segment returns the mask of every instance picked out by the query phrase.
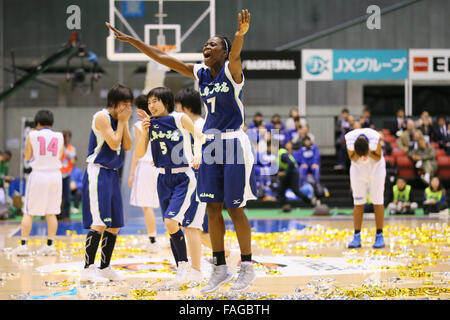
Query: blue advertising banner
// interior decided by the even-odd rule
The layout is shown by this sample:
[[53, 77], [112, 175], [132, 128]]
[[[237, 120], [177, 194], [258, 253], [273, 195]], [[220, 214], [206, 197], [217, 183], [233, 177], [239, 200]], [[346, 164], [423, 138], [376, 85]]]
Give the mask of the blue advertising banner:
[[408, 50], [333, 50], [333, 80], [388, 80], [392, 79], [403, 80], [408, 78]]

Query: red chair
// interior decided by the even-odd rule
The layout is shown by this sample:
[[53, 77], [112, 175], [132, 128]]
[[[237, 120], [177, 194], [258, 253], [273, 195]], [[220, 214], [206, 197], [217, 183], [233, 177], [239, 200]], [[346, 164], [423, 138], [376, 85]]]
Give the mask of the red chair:
[[436, 158], [443, 157], [441, 156], [446, 156], [446, 154], [445, 150], [441, 149], [435, 149]]
[[412, 161], [409, 157], [405, 156], [397, 156], [396, 158], [396, 162], [398, 169], [398, 175], [403, 177], [407, 179], [413, 179], [416, 177], [416, 173], [413, 162]]
[[391, 143], [392, 150], [393, 149], [397, 149], [398, 147], [397, 143], [395, 141]]
[[438, 176], [442, 179], [450, 179], [450, 157], [448, 156], [442, 156], [437, 159], [438, 167]]
[[384, 141], [386, 141], [390, 143], [391, 144], [396, 142], [396, 138], [393, 136], [385, 136], [384, 139]]
[[382, 129], [382, 131], [385, 137], [392, 135], [391, 134], [390, 130], [388, 129]]
[[400, 149], [396, 149], [392, 151], [392, 156], [397, 157], [395, 158], [402, 156], [406, 156], [407, 154], [406, 152]]
[[440, 148], [439, 147], [439, 144], [436, 142], [430, 142], [430, 144], [429, 142], [430, 146], [436, 149]]

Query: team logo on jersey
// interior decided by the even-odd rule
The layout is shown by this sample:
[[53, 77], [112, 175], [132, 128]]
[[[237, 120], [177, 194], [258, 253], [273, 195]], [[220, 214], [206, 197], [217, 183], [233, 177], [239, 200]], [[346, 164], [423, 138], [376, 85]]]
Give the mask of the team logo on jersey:
[[180, 139], [180, 133], [177, 129], [176, 131], [168, 130], [167, 132], [159, 131], [151, 131], [151, 141], [153, 141], [159, 139], [167, 139], [173, 141], [179, 141]]
[[207, 197], [213, 199], [214, 199], [215, 195], [214, 197], [214, 194], [208, 193], [210, 194], [206, 193], [202, 193], [201, 192], [200, 197]]
[[174, 216], [175, 214], [175, 212], [171, 211], [168, 213], [168, 216]]
[[234, 205], [239, 204], [241, 203], [241, 200], [233, 200], [233, 204], [236, 204]]
[[226, 93], [230, 91], [230, 89], [225, 81], [222, 84], [218, 83], [217, 82], [211, 90], [209, 86], [205, 87], [202, 91], [200, 88], [200, 92], [201, 96], [207, 96], [211, 95], [215, 93], [221, 93], [219, 92]]

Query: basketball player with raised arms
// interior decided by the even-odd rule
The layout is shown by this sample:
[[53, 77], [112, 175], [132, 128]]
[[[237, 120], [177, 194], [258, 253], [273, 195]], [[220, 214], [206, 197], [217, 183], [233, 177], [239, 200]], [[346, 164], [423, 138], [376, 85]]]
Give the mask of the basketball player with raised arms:
[[[118, 281], [124, 279], [109, 266], [119, 229], [124, 226], [124, 222], [119, 170], [123, 166], [125, 151], [130, 151], [133, 142], [129, 130], [129, 121], [132, 111], [133, 94], [130, 88], [118, 84], [109, 90], [107, 98], [107, 107], [94, 114], [91, 127], [87, 164], [87, 169], [83, 177], [82, 197], [83, 219], [83, 227], [89, 230], [86, 238], [85, 253], [85, 265], [81, 273], [80, 280], [97, 282]], [[100, 270], [94, 265], [96, 253], [101, 239], [101, 259]]]
[[360, 233], [362, 225], [364, 209], [368, 193], [374, 206], [376, 227], [376, 233], [375, 242], [372, 248], [383, 248], [385, 245], [383, 236], [384, 210], [384, 191], [386, 172], [386, 166], [381, 147], [381, 135], [375, 130], [368, 128], [354, 129], [346, 134], [345, 138], [348, 154], [351, 161], [350, 174], [351, 189], [353, 194], [354, 208], [353, 214], [354, 218], [354, 238], [348, 246], [350, 248], [361, 248], [361, 240]]
[[[134, 149], [129, 177], [128, 184], [131, 189], [130, 204], [134, 206], [141, 207], [144, 213], [144, 218], [149, 238], [146, 248], [149, 253], [156, 253], [160, 248], [156, 240], [156, 221], [153, 208], [159, 208], [159, 201], [157, 193], [157, 188], [158, 170], [154, 165], [150, 146], [148, 147], [145, 156], [139, 159], [136, 155], [136, 148]], [[147, 113], [150, 114], [148, 107], [148, 100], [146, 95], [140, 95], [135, 100], [135, 104], [137, 108], [143, 110]], [[133, 127], [135, 142], [139, 140], [140, 135], [143, 134], [142, 125], [142, 121], [138, 120]]]
[[[201, 282], [202, 278], [200, 270], [195, 270], [193, 275], [188, 263], [186, 241], [180, 226], [198, 229], [202, 227], [203, 217], [196, 219], [198, 208], [201, 203], [196, 200], [196, 194], [197, 182], [191, 166], [196, 170], [200, 166], [202, 143], [205, 138], [200, 129], [196, 128], [190, 118], [182, 113], [174, 112], [174, 96], [170, 89], [163, 87], [159, 87], [151, 90], [148, 95], [149, 108], [152, 118], [144, 110], [138, 110], [138, 114], [142, 119], [142, 127], [144, 134], [140, 135], [136, 145], [136, 156], [139, 158], [144, 156], [150, 146], [154, 163], [159, 172], [157, 183], [158, 196], [165, 226], [170, 235], [171, 247], [174, 258], [177, 265], [176, 277], [164, 286], [168, 289], [179, 289], [182, 284], [189, 282]], [[194, 150], [192, 150], [190, 134], [194, 135]], [[191, 256], [200, 254], [191, 248]]]
[[51, 130], [54, 120], [52, 112], [45, 110], [41, 110], [36, 113], [34, 120], [37, 127], [28, 134], [24, 155], [25, 159], [31, 161], [30, 165], [32, 169], [27, 181], [21, 226], [21, 245], [14, 250], [14, 253], [19, 256], [25, 256], [30, 254], [27, 243], [31, 231], [33, 216], [46, 216], [48, 237], [47, 244], [37, 251], [37, 255], [56, 255], [54, 243], [58, 225], [57, 216], [61, 213], [62, 187], [62, 175], [60, 169], [62, 165], [61, 160], [64, 149], [64, 140], [62, 132], [56, 132]]
[[198, 83], [202, 98], [207, 110], [203, 132], [208, 134], [208, 138], [203, 148], [203, 158], [199, 172], [197, 193], [201, 202], [207, 202], [207, 211], [209, 223], [209, 231], [213, 249], [213, 271], [207, 285], [201, 289], [201, 293], [208, 293], [219, 289], [221, 285], [232, 280], [234, 276], [226, 264], [224, 247], [225, 225], [222, 213], [224, 203], [235, 227], [241, 253], [241, 261], [238, 277], [231, 287], [234, 292], [248, 289], [256, 277], [252, 263], [251, 236], [251, 228], [243, 209], [248, 200], [256, 199], [256, 185], [254, 171], [254, 157], [250, 141], [243, 130], [244, 122], [244, 107], [241, 99], [244, 80], [240, 55], [243, 46], [244, 38], [250, 27], [250, 13], [244, 9], [238, 16], [238, 26], [233, 45], [226, 37], [215, 36], [207, 40], [203, 48], [204, 64], [189, 64], [172, 57], [161, 50], [123, 33], [107, 23], [106, 24], [115, 34], [115, 38], [121, 41], [128, 42], [155, 61], [183, 75], [194, 78]]

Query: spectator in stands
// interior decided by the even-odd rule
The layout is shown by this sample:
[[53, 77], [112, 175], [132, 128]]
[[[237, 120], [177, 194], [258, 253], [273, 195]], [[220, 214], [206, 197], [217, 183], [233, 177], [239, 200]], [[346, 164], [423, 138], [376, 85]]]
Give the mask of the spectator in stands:
[[282, 123], [280, 122], [275, 122], [271, 134], [272, 134], [272, 138], [277, 140], [279, 141], [281, 146], [284, 146], [290, 137], [284, 129], [283, 130]]
[[290, 110], [289, 117], [286, 121], [285, 124], [286, 131], [288, 131], [296, 129], [295, 119], [298, 118], [299, 120], [299, 113], [297, 109], [294, 108]]
[[440, 181], [438, 177], [434, 177], [431, 181], [430, 186], [425, 189], [424, 196], [424, 200], [423, 204], [424, 214], [429, 215], [427, 214], [439, 212], [448, 208], [446, 197], [446, 190], [442, 186]]
[[440, 148], [445, 148], [447, 141], [449, 141], [449, 137], [447, 127], [446, 118], [442, 116], [439, 116], [437, 120], [437, 126], [435, 129], [434, 137], [435, 135], [435, 141], [438, 142]]
[[403, 132], [407, 129], [407, 121], [405, 117], [405, 113], [403, 109], [403, 108], [399, 109], [398, 108], [396, 115], [396, 119], [391, 129], [391, 134], [397, 137], [400, 137]]
[[409, 119], [408, 121], [407, 119], [407, 125], [406, 129], [401, 135], [398, 140], [398, 147], [402, 150], [406, 152], [408, 152], [414, 148], [414, 138], [415, 124], [413, 120]]
[[73, 210], [72, 208], [72, 213], [77, 214], [79, 213], [79, 206], [81, 201], [82, 193], [83, 175], [83, 171], [79, 168], [76, 166], [77, 158], [75, 155], [74, 160], [74, 164], [73, 169], [70, 175], [71, 181], [70, 185], [71, 191], [71, 197], [74, 203]]
[[315, 136], [310, 132], [310, 128], [308, 124], [307, 124], [303, 127], [305, 127], [305, 136], [310, 138], [312, 143], [314, 144], [315, 142]]
[[313, 177], [313, 184], [320, 184], [320, 154], [317, 145], [314, 145], [309, 136], [306, 136], [303, 140], [303, 146], [297, 151], [292, 154], [300, 167], [300, 186], [304, 185], [307, 181], [307, 177], [308, 173], [311, 173]]
[[342, 170], [345, 168], [347, 159], [348, 159], [347, 151], [344, 138], [345, 134], [352, 130], [350, 121], [354, 120], [352, 116], [350, 116], [348, 109], [343, 108], [340, 117], [337, 121], [335, 125], [336, 147], [336, 152], [338, 157], [338, 161], [334, 168], [336, 170]]
[[411, 185], [407, 184], [406, 180], [400, 177], [396, 179], [396, 183], [393, 187], [393, 191], [392, 202], [388, 206], [389, 213], [392, 215], [399, 214], [414, 214], [418, 206], [417, 202], [412, 202], [414, 198], [412, 189]]
[[253, 120], [249, 125], [248, 127], [249, 129], [256, 128], [260, 127], [261, 125], [266, 126], [266, 125], [263, 121], [263, 116], [261, 112], [256, 112], [258, 113], [255, 113]]
[[373, 123], [371, 119], [371, 114], [369, 109], [367, 108], [365, 108], [359, 121], [360, 123], [362, 128], [368, 128], [375, 129], [375, 125]]
[[288, 136], [288, 140], [292, 141], [295, 136], [296, 138], [298, 130], [302, 125], [301, 124], [300, 117], [297, 117], [293, 119], [294, 125], [294, 129], [286, 130], [286, 132]]
[[423, 111], [423, 112], [418, 122], [417, 128], [423, 133], [424, 137], [428, 143], [432, 141], [435, 141], [434, 132], [432, 125], [432, 119], [427, 111]]
[[352, 124], [353, 122], [352, 126], [352, 130], [357, 129], [361, 129], [362, 127], [362, 125], [360, 121], [353, 121]]
[[291, 206], [287, 203], [286, 194], [287, 189], [291, 189], [296, 196], [300, 198], [305, 202], [309, 204], [313, 201], [300, 191], [299, 180], [298, 165], [295, 159], [286, 149], [282, 147], [276, 150], [276, 144], [271, 144], [271, 153], [277, 153], [277, 157], [279, 184], [277, 195], [278, 200], [282, 207], [283, 212], [291, 212]]
[[392, 148], [391, 144], [387, 141], [384, 140], [384, 134], [382, 130], [381, 130], [376, 131], [380, 134], [380, 139], [382, 150], [384, 155], [391, 155], [392, 153]]
[[10, 182], [14, 181], [14, 177], [8, 176], [9, 168], [9, 163], [12, 157], [12, 153], [8, 150], [3, 152], [0, 151], [0, 187], [3, 187], [5, 181]]
[[300, 126], [297, 130], [297, 132], [293, 133], [291, 137], [291, 141], [293, 142], [294, 148], [296, 150], [298, 150], [303, 144], [303, 140], [305, 136], [306, 138], [306, 132], [307, 130], [305, 126]]
[[70, 221], [70, 193], [71, 195], [70, 186], [70, 175], [73, 169], [74, 159], [76, 155], [76, 148], [70, 143], [72, 135], [71, 131], [67, 130], [63, 130], [64, 144], [64, 149], [63, 156], [61, 161], [62, 165], [61, 169], [63, 181], [62, 202], [62, 209], [61, 214], [56, 216], [63, 221]]
[[416, 168], [421, 170], [424, 172], [421, 176], [421, 179], [428, 185], [432, 176], [433, 177], [437, 170], [437, 164], [435, 152], [434, 148], [429, 146], [424, 138], [421, 138], [418, 143], [418, 148], [410, 151], [408, 155], [414, 162]]
[[447, 139], [445, 141], [444, 148], [446, 151], [446, 155], [450, 156], [450, 124], [449, 122], [447, 129]]
[[338, 138], [343, 134], [345, 135], [350, 127], [350, 123], [348, 122], [348, 118], [350, 114], [348, 109], [344, 108], [341, 112], [340, 118], [337, 120], [335, 128], [336, 133], [336, 137]]
[[285, 128], [284, 124], [281, 122], [281, 118], [279, 114], [274, 114], [272, 117], [272, 118], [270, 123], [266, 125], [267, 130], [269, 131], [273, 129], [275, 124], [277, 123], [281, 123], [282, 125], [282, 129], [284, 130]]

